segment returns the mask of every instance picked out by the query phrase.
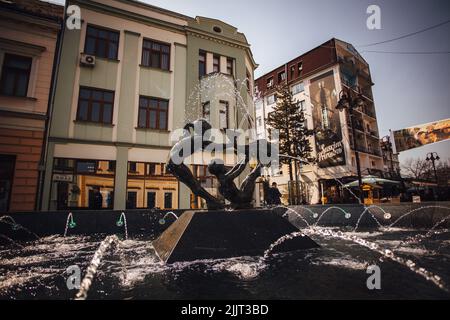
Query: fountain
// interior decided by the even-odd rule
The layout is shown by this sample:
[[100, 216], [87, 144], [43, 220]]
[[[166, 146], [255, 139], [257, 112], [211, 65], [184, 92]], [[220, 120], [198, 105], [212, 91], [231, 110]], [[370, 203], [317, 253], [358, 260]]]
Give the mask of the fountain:
[[[208, 167], [211, 174], [215, 175], [219, 183], [218, 190], [225, 199], [230, 202], [230, 207], [237, 210], [231, 211], [222, 210], [226, 207], [221, 201], [203, 188], [187, 166], [183, 162], [186, 158], [215, 144], [210, 136], [211, 125], [204, 119], [200, 119], [186, 125], [184, 137], [172, 147], [167, 164], [167, 170], [173, 174], [178, 180], [190, 188], [193, 194], [206, 200], [209, 211], [187, 211], [169, 227], [153, 244], [158, 255], [164, 263], [172, 263], [180, 261], [190, 261], [198, 259], [210, 259], [227, 258], [246, 255], [262, 255], [271, 243], [283, 236], [297, 230], [294, 226], [271, 210], [256, 210], [251, 208], [256, 179], [260, 176], [261, 164], [258, 151], [265, 148], [266, 151], [273, 147], [267, 140], [258, 140], [249, 145], [239, 146], [235, 140], [223, 146], [224, 150], [233, 149], [237, 152], [243, 150], [245, 154], [244, 159], [239, 162], [231, 169], [226, 169], [223, 161], [217, 159], [212, 161]], [[296, 238], [288, 244], [277, 247], [277, 251], [288, 251], [315, 248], [319, 246], [305, 235], [304, 237]], [[258, 163], [238, 188], [234, 181], [243, 172], [252, 156], [257, 158]]]
[[[244, 155], [231, 170], [216, 158], [209, 163], [209, 171], [218, 179], [220, 196], [209, 193], [195, 178], [183, 161], [193, 153], [214, 148], [216, 143], [206, 133], [212, 126], [197, 114], [189, 114], [184, 136], [171, 149], [167, 169], [189, 188], [195, 195], [205, 199], [208, 209], [164, 212], [154, 209], [137, 212], [101, 213], [69, 212], [66, 216], [60, 213], [41, 219], [41, 213], [33, 213], [29, 218], [18, 215], [0, 216], [0, 299], [60, 298], [75, 299], [227, 299], [296, 299], [329, 297], [341, 299], [374, 298], [374, 293], [365, 287], [367, 265], [376, 264], [382, 268], [383, 286], [378, 297], [397, 298], [449, 298], [450, 266], [447, 258], [450, 253], [449, 232], [450, 215], [440, 215], [450, 210], [448, 206], [426, 205], [398, 210], [383, 205], [319, 206], [277, 207], [253, 209], [251, 200], [255, 181], [263, 165], [254, 150], [275, 147], [265, 140], [255, 140], [246, 145], [238, 145], [234, 139], [224, 145], [222, 149], [243, 150]], [[69, 291], [61, 279], [68, 266], [79, 266], [84, 274], [78, 291]], [[210, 76], [211, 82], [221, 76], [229, 87], [238, 86], [235, 92], [224, 92], [237, 100], [237, 107], [247, 120], [249, 114], [239, 93], [239, 82], [218, 74]], [[412, 228], [406, 222], [422, 215], [429, 216], [428, 229]], [[244, 173], [252, 157], [257, 163], [240, 185], [235, 185], [235, 178]], [[32, 240], [20, 238], [20, 229], [34, 235]], [[194, 94], [189, 97], [190, 103], [197, 106], [202, 102]], [[400, 279], [409, 286], [401, 286], [387, 279]], [[52, 225], [51, 232], [46, 233], [40, 230], [46, 224]], [[63, 236], [54, 235], [60, 233], [65, 222]], [[342, 279], [347, 280], [348, 286], [342, 286]], [[40, 239], [30, 230], [38, 232]], [[21, 226], [16, 220], [30, 229]]]

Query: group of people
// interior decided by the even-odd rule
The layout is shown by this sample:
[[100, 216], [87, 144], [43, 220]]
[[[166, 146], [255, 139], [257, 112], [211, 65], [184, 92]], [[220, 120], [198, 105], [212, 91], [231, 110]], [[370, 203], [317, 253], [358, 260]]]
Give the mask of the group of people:
[[273, 182], [270, 188], [268, 185], [265, 191], [266, 195], [265, 196], [267, 205], [277, 205], [281, 204], [281, 198], [282, 194], [281, 193], [277, 187], [277, 183], [275, 182]]

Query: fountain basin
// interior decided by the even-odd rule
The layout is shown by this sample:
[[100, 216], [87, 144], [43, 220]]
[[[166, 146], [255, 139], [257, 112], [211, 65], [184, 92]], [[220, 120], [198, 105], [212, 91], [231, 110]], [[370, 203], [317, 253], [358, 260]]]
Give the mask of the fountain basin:
[[[262, 256], [269, 246], [277, 240], [284, 236], [299, 230], [289, 222], [271, 210], [237, 210], [235, 211], [187, 211], [154, 241], [153, 245], [158, 255], [163, 262], [168, 263], [206, 259], [218, 259], [242, 256]], [[318, 248], [318, 244], [305, 235], [284, 242], [274, 248], [273, 253]]]

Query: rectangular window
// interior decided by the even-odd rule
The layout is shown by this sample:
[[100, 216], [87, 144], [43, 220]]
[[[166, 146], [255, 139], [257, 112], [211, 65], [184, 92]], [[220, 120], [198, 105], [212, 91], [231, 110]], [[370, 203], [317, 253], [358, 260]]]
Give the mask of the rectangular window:
[[127, 199], [126, 208], [129, 209], [135, 209], [137, 206], [137, 192], [135, 191], [128, 191], [127, 194]]
[[220, 72], [220, 56], [216, 55], [214, 55], [213, 58], [213, 72]]
[[147, 192], [147, 208], [151, 209], [156, 207], [156, 192], [150, 191], [152, 192]]
[[164, 70], [169, 70], [170, 66], [170, 45], [152, 40], [146, 39], [143, 40], [142, 59], [142, 65], [148, 67], [156, 68]]
[[116, 163], [115, 161], [109, 161], [108, 164], [108, 171], [115, 171], [115, 167]]
[[0, 84], [1, 94], [5, 95], [22, 97], [26, 97], [27, 95], [29, 81], [32, 63], [32, 58], [16, 55], [5, 53], [4, 59]]
[[304, 86], [303, 82], [297, 84], [292, 87], [292, 94], [294, 95], [304, 91]]
[[131, 172], [137, 172], [137, 163], [135, 162], [129, 162], [128, 165], [128, 171]]
[[275, 95], [271, 95], [267, 97], [267, 104], [270, 105], [275, 103]]
[[210, 119], [210, 103], [209, 101], [204, 103], [203, 102], [202, 109], [202, 117], [208, 121], [209, 123]]
[[257, 125], [258, 127], [262, 126], [262, 118], [261, 117], [257, 117]]
[[127, 190], [130, 191], [136, 192], [137, 198], [135, 204], [136, 208], [153, 208], [162, 207], [164, 202], [163, 197], [164, 193], [160, 191], [163, 187], [172, 192], [175, 199], [173, 199], [173, 208], [175, 208], [177, 204], [176, 198], [177, 194], [178, 183], [175, 177], [170, 174], [164, 173], [164, 169], [165, 164], [161, 163], [139, 162], [128, 162], [128, 166], [136, 167], [136, 172], [128, 171], [127, 178]]
[[229, 123], [229, 105], [227, 101], [220, 101], [219, 112], [219, 128], [222, 129], [228, 129]]
[[290, 78], [291, 80], [295, 78], [295, 66], [293, 65], [291, 66], [290, 67]]
[[99, 160], [87, 160], [71, 159], [55, 158], [53, 164], [52, 187], [50, 202], [50, 210], [66, 210], [83, 208], [90, 209], [112, 209], [114, 201], [114, 193], [115, 161]]
[[246, 82], [247, 90], [250, 94], [251, 90], [251, 76], [249, 71], [247, 69], [246, 74]]
[[93, 88], [81, 87], [80, 88], [78, 104], [77, 117], [77, 121], [84, 121], [100, 123], [111, 124], [112, 120], [114, 100], [114, 91]]
[[298, 104], [299, 104], [299, 109], [303, 111], [307, 110], [306, 109], [305, 100], [300, 100]]
[[278, 83], [280, 83], [286, 80], [286, 75], [285, 71], [281, 71], [283, 72], [278, 73]]
[[173, 196], [172, 192], [165, 192], [164, 195], [164, 208], [167, 209], [172, 209], [173, 207]]
[[233, 60], [232, 58], [227, 58], [227, 74], [232, 75], [234, 75]]
[[199, 54], [199, 77], [206, 75], [206, 52], [200, 51]]
[[304, 63], [300, 62], [298, 64], [298, 77], [300, 77], [302, 73], [303, 68], [303, 64]]
[[167, 130], [168, 126], [168, 100], [161, 99], [149, 97], [140, 96], [139, 103], [138, 126], [139, 128], [143, 128], [163, 130]]
[[273, 77], [269, 77], [271, 78], [268, 78], [266, 82], [267, 84], [267, 88], [270, 88], [268, 89], [272, 88], [274, 83], [273, 82]]
[[92, 26], [88, 25], [86, 33], [86, 39], [85, 44], [84, 53], [98, 57], [117, 60], [118, 54], [119, 37], [120, 33], [119, 32]]

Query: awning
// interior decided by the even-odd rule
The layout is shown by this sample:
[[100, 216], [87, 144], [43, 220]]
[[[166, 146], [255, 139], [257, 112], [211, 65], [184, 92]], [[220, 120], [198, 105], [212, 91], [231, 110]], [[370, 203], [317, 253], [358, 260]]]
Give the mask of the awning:
[[[400, 182], [381, 178], [375, 176], [369, 175], [368, 176], [364, 176], [362, 179], [362, 183], [365, 184], [375, 185], [394, 184], [400, 184]], [[348, 183], [343, 186], [344, 187], [348, 188], [349, 187], [358, 187], [359, 185], [358, 179], [354, 181], [349, 183]]]

